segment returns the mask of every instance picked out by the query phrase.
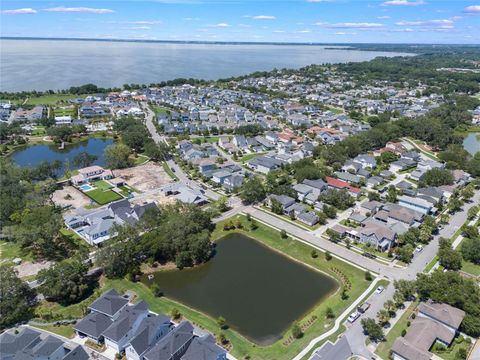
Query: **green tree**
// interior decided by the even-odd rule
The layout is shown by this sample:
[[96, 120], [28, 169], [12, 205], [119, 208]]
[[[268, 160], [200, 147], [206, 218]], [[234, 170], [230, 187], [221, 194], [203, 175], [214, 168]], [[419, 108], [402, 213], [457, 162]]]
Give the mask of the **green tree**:
[[377, 312], [377, 317], [380, 325], [383, 326], [386, 324], [387, 324], [390, 319], [390, 315], [388, 311], [384, 309], [382, 309]]
[[109, 278], [121, 278], [123, 277], [137, 267], [139, 263], [138, 256], [132, 243], [123, 241], [119, 240], [109, 246], [105, 246], [99, 249], [96, 254], [96, 263], [104, 269], [105, 275]]
[[220, 328], [224, 330], [228, 328], [226, 321], [227, 320], [223, 317], [221, 316], [217, 318], [217, 323]]
[[462, 258], [460, 253], [453, 249], [449, 240], [442, 238], [441, 237], [439, 241], [439, 245], [438, 256], [440, 265], [449, 270], [458, 271], [461, 267]]
[[264, 186], [260, 178], [258, 177], [254, 176], [245, 180], [241, 188], [240, 197], [245, 204], [252, 204], [263, 200], [266, 194]]
[[17, 323], [28, 319], [32, 316], [35, 302], [35, 292], [24, 282], [18, 278], [13, 268], [6, 265], [0, 265], [0, 330], [2, 330], [12, 326]]
[[119, 143], [110, 145], [105, 148], [105, 156], [106, 162], [108, 167], [112, 169], [119, 169], [128, 167], [131, 165], [129, 159], [130, 152], [130, 148], [123, 144]]
[[480, 264], [480, 240], [479, 236], [474, 238], [466, 238], [462, 241], [461, 246], [461, 252], [463, 259], [464, 259], [478, 265]]
[[477, 205], [470, 207], [467, 213], [468, 219], [469, 220], [473, 220], [477, 215], [480, 211], [480, 206]]
[[73, 158], [73, 162], [76, 167], [81, 168], [87, 167], [93, 164], [98, 158], [96, 155], [93, 155], [88, 153], [84, 151], [80, 153]]
[[383, 339], [384, 336], [382, 328], [376, 323], [374, 319], [370, 318], [365, 318], [361, 320], [361, 323], [364, 333], [368, 335], [369, 339], [373, 341], [377, 341]]
[[396, 250], [398, 258], [402, 261], [406, 263], [410, 263], [413, 257], [414, 248], [413, 247], [411, 244], [407, 244], [401, 247]]
[[87, 276], [88, 266], [79, 261], [73, 260], [65, 260], [52, 266], [51, 268], [42, 270], [38, 274], [37, 279], [41, 284], [40, 291], [47, 299], [58, 302], [63, 305], [67, 305], [78, 302], [90, 295], [93, 289], [93, 283], [90, 277]]

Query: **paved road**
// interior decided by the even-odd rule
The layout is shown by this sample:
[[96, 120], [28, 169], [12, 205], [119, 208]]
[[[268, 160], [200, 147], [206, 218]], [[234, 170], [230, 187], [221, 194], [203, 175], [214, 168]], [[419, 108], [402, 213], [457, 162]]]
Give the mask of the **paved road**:
[[[402, 279], [413, 280], [416, 278], [416, 274], [422, 272], [427, 264], [436, 256], [438, 249], [439, 237], [451, 238], [454, 234], [464, 223], [467, 217], [467, 211], [476, 204], [480, 203], [480, 191], [476, 191], [474, 196], [471, 201], [463, 206], [463, 209], [450, 217], [449, 225], [445, 226], [420, 253], [416, 253], [411, 264], [406, 268], [397, 268], [381, 264], [373, 260], [366, 258], [361, 255], [322, 238], [315, 236], [310, 232], [302, 229], [286, 221], [257, 209], [250, 207], [245, 208], [244, 212], [250, 213], [252, 217], [277, 229], [284, 229], [291, 235], [314, 246], [322, 249], [340, 257], [349, 262], [360, 266], [373, 272], [378, 273], [382, 277], [388, 278], [391, 283], [381, 294], [374, 294], [368, 301], [372, 304], [371, 308], [361, 317], [370, 317], [375, 318], [377, 313], [388, 299], [392, 299], [394, 291], [393, 285], [393, 281]], [[349, 327], [345, 334], [349, 340], [353, 353], [359, 355], [369, 358], [374, 355], [365, 347], [365, 335], [363, 335], [359, 319], [355, 324]]]

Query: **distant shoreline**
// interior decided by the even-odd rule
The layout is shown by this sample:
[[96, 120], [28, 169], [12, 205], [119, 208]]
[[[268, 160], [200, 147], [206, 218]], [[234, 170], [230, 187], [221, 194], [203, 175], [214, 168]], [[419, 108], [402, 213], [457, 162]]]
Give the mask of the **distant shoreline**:
[[[56, 38], [44, 37], [18, 37], [0, 36], [0, 40], [29, 40], [52, 41], [79, 41], [112, 42], [146, 43], [181, 44], [229, 45], [265, 45], [288, 46], [329, 46], [325, 49], [342, 50], [366, 50], [371, 51], [371, 46], [378, 46], [383, 51], [389, 51], [388, 47], [397, 47], [399, 46], [412, 47], [412, 51], [416, 47], [432, 47], [442, 46], [475, 47], [480, 46], [480, 44], [445, 44], [423, 43], [333, 43], [311, 42], [265, 42], [243, 41], [209, 41], [187, 40], [159, 40], [137, 39], [119, 39], [81, 38], [64, 38], [60, 37]], [[393, 49], [390, 51], [398, 51]]]

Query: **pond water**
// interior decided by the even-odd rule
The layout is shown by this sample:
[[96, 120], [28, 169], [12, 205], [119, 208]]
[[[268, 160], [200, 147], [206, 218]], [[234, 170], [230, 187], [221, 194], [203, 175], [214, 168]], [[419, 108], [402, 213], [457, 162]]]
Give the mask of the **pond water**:
[[[43, 161], [52, 162], [56, 160], [60, 160], [64, 164], [68, 161], [70, 165], [70, 169], [76, 168], [73, 162], [74, 157], [82, 152], [86, 152], [99, 158], [93, 163], [94, 165], [105, 166], [105, 162], [104, 151], [105, 147], [113, 143], [113, 139], [104, 139], [90, 138], [88, 140], [65, 146], [65, 149], [59, 149], [59, 144], [45, 145], [34, 145], [28, 146], [21, 150], [16, 151], [11, 155], [11, 159], [20, 166], [34, 167], [38, 165]], [[63, 174], [64, 169], [59, 170]]]
[[228, 325], [257, 344], [268, 345], [279, 339], [292, 323], [299, 319], [316, 304], [337, 289], [337, 281], [319, 272], [313, 270], [274, 251], [253, 239], [242, 235], [231, 233], [217, 243], [215, 256], [207, 263], [192, 269], [188, 269], [156, 272], [152, 281], [145, 276], [142, 281], [148, 285], [156, 282], [164, 295], [216, 318], [220, 316], [225, 318]]
[[466, 151], [467, 150], [470, 154], [474, 155], [475, 153], [480, 151], [480, 132], [474, 133], [476, 132], [470, 132], [464, 140], [463, 145]]

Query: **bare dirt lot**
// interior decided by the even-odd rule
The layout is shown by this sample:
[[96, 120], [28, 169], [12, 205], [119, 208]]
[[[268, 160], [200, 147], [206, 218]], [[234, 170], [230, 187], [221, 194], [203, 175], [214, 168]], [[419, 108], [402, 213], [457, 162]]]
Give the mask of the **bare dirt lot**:
[[25, 277], [35, 275], [40, 271], [44, 269], [48, 269], [52, 264], [52, 262], [48, 261], [37, 262], [35, 263], [30, 262], [26, 261], [28, 262], [24, 262], [19, 265], [15, 266], [14, 268], [17, 272], [19, 277]]
[[73, 208], [85, 207], [86, 205], [90, 204], [91, 200], [85, 195], [83, 193], [72, 186], [65, 186], [64, 188], [55, 191], [52, 196], [52, 200], [55, 205], [63, 207], [71, 206]]
[[130, 168], [114, 170], [114, 175], [117, 177], [121, 177], [126, 180], [127, 184], [136, 189], [143, 192], [159, 188], [173, 181], [163, 169], [161, 165], [150, 162], [149, 163]]

